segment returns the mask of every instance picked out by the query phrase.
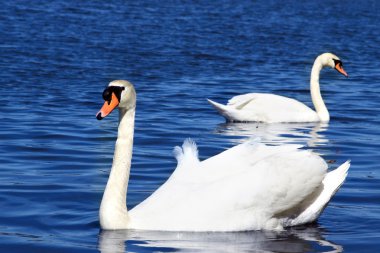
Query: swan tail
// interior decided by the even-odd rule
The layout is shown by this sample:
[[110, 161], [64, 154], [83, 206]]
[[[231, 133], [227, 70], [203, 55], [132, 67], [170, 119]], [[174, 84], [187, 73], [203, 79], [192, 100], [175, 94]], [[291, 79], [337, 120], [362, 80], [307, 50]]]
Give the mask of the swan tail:
[[336, 169], [326, 174], [326, 175], [322, 182], [323, 186], [319, 192], [320, 192], [308, 207], [299, 215], [294, 219], [290, 221], [289, 226], [299, 225], [314, 222], [318, 218], [327, 205], [331, 199], [339, 189], [345, 180], [347, 176], [350, 165], [350, 161], [348, 160]]
[[332, 196], [338, 191], [341, 185], [342, 185], [348, 174], [348, 170], [350, 166], [350, 159], [336, 169], [328, 173], [323, 181], [324, 186], [332, 191], [331, 196]]
[[207, 100], [217, 111], [221, 113], [227, 110], [227, 106], [216, 102], [210, 99], [207, 99]]
[[219, 114], [226, 118], [227, 121], [233, 121], [234, 119], [231, 115], [231, 109], [230, 107], [216, 102], [209, 99], [206, 100], [217, 110]]
[[198, 153], [198, 149], [196, 143], [190, 138], [189, 138], [184, 141], [182, 147], [176, 146], [173, 151], [174, 155], [177, 160], [179, 166], [180, 165], [189, 162], [199, 162]]

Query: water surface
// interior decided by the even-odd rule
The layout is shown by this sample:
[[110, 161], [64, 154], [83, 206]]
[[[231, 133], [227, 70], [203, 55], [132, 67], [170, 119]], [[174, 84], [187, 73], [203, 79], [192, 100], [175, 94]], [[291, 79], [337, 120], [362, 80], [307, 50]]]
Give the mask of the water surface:
[[[380, 58], [379, 1], [323, 1], [300, 3], [272, 1], [219, 1], [214, 3], [178, 1], [127, 2], [123, 1], [69, 1], [5, 1], [0, 11], [1, 94], [0, 161], [0, 199], [2, 208], [0, 218], [0, 250], [6, 252], [162, 252], [182, 251], [201, 252], [379, 252], [380, 226], [379, 120], [380, 108]], [[255, 136], [267, 144], [298, 143], [320, 154], [333, 169], [348, 159], [353, 161], [347, 180], [316, 224], [277, 233], [262, 231], [239, 233], [170, 233], [139, 231], [108, 232], [99, 230], [98, 209], [111, 164], [117, 124], [116, 112], [99, 123], [94, 117], [102, 103], [101, 93], [108, 82], [115, 79], [127, 79], [134, 83], [138, 94], [134, 153], [128, 199], [129, 209], [147, 197], [165, 181], [177, 165], [171, 150], [189, 136], [198, 143], [202, 160]], [[226, 124], [205, 101], [206, 97], [225, 103], [231, 96], [249, 92], [269, 92], [295, 98], [311, 106], [308, 83], [311, 67], [316, 55], [329, 51], [337, 54], [342, 60], [349, 75], [348, 79], [331, 70], [323, 70], [321, 77], [322, 93], [331, 114], [330, 124]]]

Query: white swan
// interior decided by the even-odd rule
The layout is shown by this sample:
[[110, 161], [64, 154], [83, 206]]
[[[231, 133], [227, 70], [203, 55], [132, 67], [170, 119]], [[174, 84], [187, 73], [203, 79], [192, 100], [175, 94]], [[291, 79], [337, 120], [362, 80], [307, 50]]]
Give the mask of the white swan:
[[117, 80], [110, 83], [103, 93], [103, 97], [106, 101], [97, 115], [97, 119], [102, 119], [110, 113], [115, 107], [119, 106], [119, 126], [112, 168], [104, 193], [99, 212], [100, 224], [103, 229], [133, 229], [179, 231], [236, 231], [266, 229], [275, 229], [312, 222], [318, 217], [345, 179], [350, 163], [346, 162], [334, 171], [327, 173], [327, 165], [322, 158], [309, 151], [299, 149], [298, 145], [268, 146], [252, 141], [238, 145], [204, 161], [199, 161], [195, 143], [189, 140], [185, 141], [182, 147], [175, 147], [175, 154], [178, 161], [178, 166], [168, 180], [147, 199], [128, 212], [126, 205], [126, 196], [131, 164], [133, 140], [136, 96], [134, 88], [128, 81]]
[[214, 106], [217, 111], [230, 122], [248, 122], [252, 121], [259, 122], [275, 123], [282, 122], [314, 122], [319, 121], [324, 122], [328, 122], [330, 118], [329, 113], [322, 98], [320, 91], [319, 79], [320, 71], [325, 67], [335, 68], [339, 72], [347, 77], [347, 73], [343, 69], [341, 60], [336, 55], [329, 53], [325, 53], [318, 56], [315, 61], [311, 70], [310, 89], [312, 100], [316, 111], [314, 111], [310, 108], [297, 100], [278, 95], [261, 93], [252, 93], [236, 96], [229, 100], [226, 106], [208, 99], [209, 103]]

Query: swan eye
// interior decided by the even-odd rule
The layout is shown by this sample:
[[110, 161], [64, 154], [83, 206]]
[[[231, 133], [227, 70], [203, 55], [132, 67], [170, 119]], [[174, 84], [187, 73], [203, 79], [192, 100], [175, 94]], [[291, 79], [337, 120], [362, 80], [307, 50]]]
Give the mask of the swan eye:
[[110, 102], [112, 95], [111, 91], [107, 88], [107, 89], [104, 90], [102, 95], [104, 100]]
[[104, 90], [102, 95], [104, 100], [108, 102], [110, 104], [112, 98], [112, 94], [113, 92], [119, 101], [120, 101], [121, 96], [121, 92], [125, 89], [125, 87], [115, 86], [109, 86]]

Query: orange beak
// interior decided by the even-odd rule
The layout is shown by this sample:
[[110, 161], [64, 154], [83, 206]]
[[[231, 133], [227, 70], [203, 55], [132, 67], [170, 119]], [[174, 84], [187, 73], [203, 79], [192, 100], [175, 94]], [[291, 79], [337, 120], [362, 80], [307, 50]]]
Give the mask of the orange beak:
[[343, 68], [341, 64], [336, 64], [335, 67], [336, 70], [345, 76], [348, 77], [348, 75]]
[[111, 113], [119, 104], [119, 101], [115, 94], [112, 91], [112, 97], [110, 102], [106, 101], [98, 113], [97, 112], [96, 118], [99, 120], [103, 119], [105, 117]]

